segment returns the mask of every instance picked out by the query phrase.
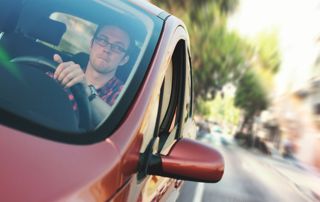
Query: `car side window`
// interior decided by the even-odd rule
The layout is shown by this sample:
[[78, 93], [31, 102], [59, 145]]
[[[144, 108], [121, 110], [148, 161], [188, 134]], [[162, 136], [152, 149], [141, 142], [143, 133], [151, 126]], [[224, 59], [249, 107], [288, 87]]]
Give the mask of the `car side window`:
[[171, 59], [167, 70], [168, 71], [166, 71], [162, 86], [162, 101], [160, 119], [160, 123], [162, 123], [164, 119], [169, 106], [172, 91], [173, 85], [172, 87], [173, 79], [173, 64]]
[[193, 92], [192, 88], [193, 88], [192, 80], [192, 76], [191, 59], [188, 49], [186, 49], [186, 56], [187, 54], [186, 62], [185, 75], [186, 81], [185, 79], [184, 94], [183, 112], [182, 118], [183, 116], [182, 125], [182, 129], [181, 133], [184, 137], [195, 138], [196, 130], [193, 119], [192, 120], [193, 106]]
[[192, 78], [191, 63], [191, 59], [189, 55], [189, 52], [187, 52], [186, 65], [186, 70], [185, 75], [186, 79], [185, 86], [184, 106], [183, 111], [183, 122], [186, 122], [189, 117], [191, 117], [192, 113], [192, 101], [193, 97], [192, 90]]
[[175, 49], [168, 67], [166, 71], [163, 83], [161, 95], [162, 96], [161, 107], [160, 123], [159, 136], [159, 143], [158, 152], [165, 152], [179, 135], [181, 127], [181, 118], [184, 99], [184, 93], [183, 89], [185, 81], [185, 69], [186, 65], [185, 58], [185, 45], [184, 41], [179, 41]]

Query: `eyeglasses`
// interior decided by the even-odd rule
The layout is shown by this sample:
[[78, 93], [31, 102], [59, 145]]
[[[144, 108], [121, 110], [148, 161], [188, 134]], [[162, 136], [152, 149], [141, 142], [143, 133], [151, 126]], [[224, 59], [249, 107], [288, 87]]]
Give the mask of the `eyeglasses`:
[[100, 37], [96, 36], [94, 39], [95, 42], [99, 45], [103, 47], [108, 47], [109, 45], [110, 50], [114, 52], [119, 54], [121, 53], [125, 53], [127, 50], [119, 45], [118, 44], [110, 43], [107, 39]]

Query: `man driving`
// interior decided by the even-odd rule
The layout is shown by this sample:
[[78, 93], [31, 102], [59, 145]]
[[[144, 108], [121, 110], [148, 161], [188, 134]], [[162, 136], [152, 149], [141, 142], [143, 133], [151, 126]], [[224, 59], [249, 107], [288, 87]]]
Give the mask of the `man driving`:
[[128, 62], [129, 58], [128, 53], [132, 43], [129, 34], [122, 28], [116, 25], [104, 25], [98, 27], [91, 41], [89, 60], [84, 72], [80, 65], [72, 61], [64, 62], [61, 57], [56, 53], [53, 57], [54, 61], [58, 62], [59, 64], [53, 76], [57, 80], [65, 87], [69, 88], [78, 83], [84, 84], [86, 93], [88, 97], [94, 115], [93, 118], [94, 125], [100, 123], [106, 116], [110, 110], [110, 106], [112, 106], [121, 91], [123, 86], [123, 82], [117, 78], [116, 73], [117, 69]]

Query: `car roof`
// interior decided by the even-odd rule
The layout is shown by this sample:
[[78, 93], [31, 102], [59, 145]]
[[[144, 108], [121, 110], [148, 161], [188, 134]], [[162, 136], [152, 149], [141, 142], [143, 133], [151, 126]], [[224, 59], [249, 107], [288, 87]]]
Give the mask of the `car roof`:
[[143, 9], [149, 13], [154, 15], [157, 16], [161, 17], [163, 13], [167, 13], [165, 14], [169, 15], [168, 13], [158, 7], [157, 7], [149, 2], [144, 0], [130, 0], [128, 1], [138, 6]]

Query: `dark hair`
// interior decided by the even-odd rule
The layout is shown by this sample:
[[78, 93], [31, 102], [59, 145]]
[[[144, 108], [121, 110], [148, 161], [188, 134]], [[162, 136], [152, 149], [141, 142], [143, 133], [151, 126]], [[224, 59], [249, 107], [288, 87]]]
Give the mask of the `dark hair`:
[[130, 55], [132, 50], [133, 50], [135, 46], [135, 42], [134, 38], [130, 35], [130, 31], [123, 26], [116, 24], [108, 23], [110, 24], [102, 24], [98, 25], [98, 26], [93, 36], [93, 39], [97, 36], [104, 27], [108, 26], [112, 26], [117, 27], [123, 31], [128, 35], [129, 39], [129, 45], [126, 52], [126, 55]]

